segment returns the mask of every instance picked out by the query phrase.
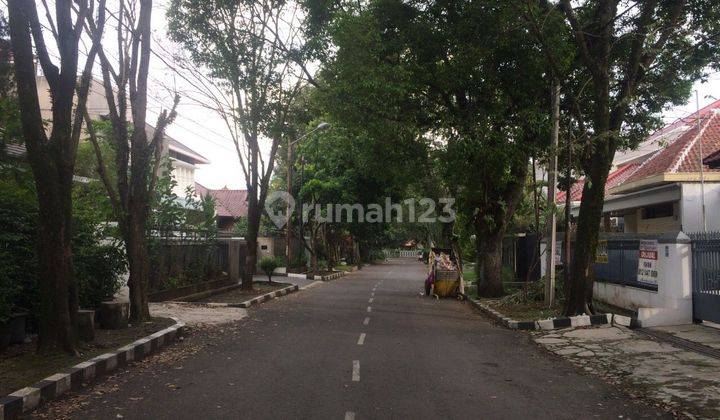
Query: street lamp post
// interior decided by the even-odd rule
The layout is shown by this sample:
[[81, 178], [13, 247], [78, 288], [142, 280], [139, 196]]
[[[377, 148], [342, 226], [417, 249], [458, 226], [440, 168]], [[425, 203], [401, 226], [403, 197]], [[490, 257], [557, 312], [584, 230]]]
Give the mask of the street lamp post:
[[[286, 185], [288, 194], [292, 194], [293, 153], [293, 146], [306, 137], [313, 133], [330, 127], [330, 124], [322, 121], [317, 127], [301, 136], [292, 142], [288, 139], [287, 162], [287, 185]], [[291, 221], [292, 215], [292, 210], [291, 205], [288, 201], [286, 209], [286, 269], [289, 268], [292, 261], [292, 225]], [[299, 234], [302, 234], [302, 214], [300, 220], [300, 225]], [[302, 212], [302, 206], [298, 211]]]

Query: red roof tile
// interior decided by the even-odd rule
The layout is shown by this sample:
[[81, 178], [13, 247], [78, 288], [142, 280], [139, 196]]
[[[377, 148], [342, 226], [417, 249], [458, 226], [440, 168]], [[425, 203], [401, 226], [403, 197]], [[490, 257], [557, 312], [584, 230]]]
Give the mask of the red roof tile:
[[[652, 155], [628, 178], [627, 182], [638, 181], [649, 177], [666, 173], [700, 172], [700, 146], [702, 146], [704, 158], [714, 153], [720, 149], [720, 110], [713, 110], [713, 113], [707, 113], [701, 122], [699, 132], [696, 124], [688, 128], [686, 132], [664, 148], [659, 150]], [[703, 170], [718, 171], [717, 169], [711, 169], [705, 164]]]
[[247, 217], [247, 190], [233, 190], [226, 188], [214, 190], [209, 189], [196, 182], [195, 187], [196, 193], [202, 196], [209, 195], [214, 198], [216, 210], [218, 216], [238, 218], [241, 217]]
[[[609, 189], [621, 184], [630, 176], [632, 175], [634, 171], [641, 164], [635, 160], [631, 162], [621, 166], [616, 170], [610, 173], [607, 180], [605, 188], [606, 194]], [[581, 201], [584, 184], [584, 179], [580, 179], [571, 187], [571, 195], [570, 197], [573, 202]], [[556, 198], [556, 204], [564, 204], [565, 200], [565, 191], [558, 191]]]

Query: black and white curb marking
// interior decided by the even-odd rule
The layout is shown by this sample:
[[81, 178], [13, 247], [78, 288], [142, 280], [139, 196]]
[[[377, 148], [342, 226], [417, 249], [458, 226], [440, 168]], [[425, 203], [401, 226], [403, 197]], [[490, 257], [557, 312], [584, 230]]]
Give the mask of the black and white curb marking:
[[608, 324], [625, 326], [629, 328], [635, 328], [639, 326], [637, 319], [615, 314], [583, 315], [534, 321], [517, 321], [512, 319], [483, 303], [474, 299], [470, 299], [471, 304], [481, 311], [493, 318], [507, 328], [521, 330], [550, 330], [562, 328], [572, 328]]
[[33, 410], [41, 404], [55, 399], [71, 390], [79, 389], [86, 383], [105, 375], [131, 362], [140, 360], [157, 351], [172, 342], [183, 334], [185, 324], [174, 317], [176, 324], [134, 342], [118, 349], [114, 352], [101, 355], [79, 364], [63, 372], [55, 374], [28, 387], [23, 388], [0, 399], [0, 420], [14, 420], [20, 418], [23, 413], [27, 413]]
[[251, 306], [283, 296], [292, 293], [296, 292], [300, 289], [298, 285], [290, 285], [290, 286], [271, 292], [261, 295], [247, 301], [235, 304], [226, 304], [227, 307], [249, 308]]
[[337, 279], [342, 277], [346, 275], [346, 271], [341, 271], [339, 272], [338, 272], [323, 276], [320, 276], [320, 280], [323, 281], [329, 281]]

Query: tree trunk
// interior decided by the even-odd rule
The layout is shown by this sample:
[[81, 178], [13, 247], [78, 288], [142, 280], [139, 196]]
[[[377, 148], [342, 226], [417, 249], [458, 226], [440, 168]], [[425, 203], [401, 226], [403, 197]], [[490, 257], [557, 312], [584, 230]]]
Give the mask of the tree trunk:
[[[75, 353], [78, 300], [76, 285], [74, 277], [73, 257], [71, 243], [71, 198], [69, 189], [66, 193], [58, 194], [54, 191], [48, 191], [47, 186], [38, 184], [38, 191], [40, 218], [38, 226], [38, 239], [37, 246], [40, 265], [40, 277], [39, 286], [41, 303], [40, 307], [38, 345], [38, 352], [47, 353], [60, 349], [69, 353]], [[36, 182], [45, 183], [38, 178]]]
[[127, 224], [126, 247], [129, 266], [129, 278], [128, 282], [130, 306], [130, 319], [133, 324], [150, 318], [148, 298], [149, 268], [149, 254], [146, 236], [146, 222], [140, 217], [130, 217]]
[[[253, 290], [253, 275], [255, 274], [257, 262], [257, 249], [260, 218], [260, 211], [258, 205], [257, 199], [250, 196], [248, 200], [248, 225], [246, 238], [247, 244], [247, 252], [245, 262], [245, 269], [242, 278], [242, 290]], [[248, 194], [254, 194], [254, 191], [249, 191]]]
[[579, 214], [573, 260], [571, 265], [572, 281], [568, 289], [568, 296], [566, 297], [565, 314], [569, 316], [591, 312], [593, 291], [593, 265], [595, 258], [604, 201], [605, 186], [608, 170], [603, 170], [601, 161], [594, 164], [596, 170], [588, 173], [588, 180], [584, 185]]
[[[311, 271], [314, 279], [318, 272], [318, 261], [317, 254], [318, 256], [317, 243], [317, 232], [313, 232], [310, 239], [311, 245]], [[312, 228], [311, 231], [312, 233]]]
[[[57, 39], [60, 50], [61, 69], [50, 65], [42, 58], [47, 56], [47, 47], [31, 36], [31, 27], [38, 32], [42, 30], [37, 23], [36, 4], [17, 0], [10, 0], [8, 4], [9, 25], [18, 102], [23, 135], [27, 149], [27, 157], [36, 183], [39, 213], [37, 248], [40, 271], [39, 275], [40, 301], [38, 351], [44, 353], [59, 349], [75, 354], [78, 301], [74, 272], [72, 248], [72, 182], [75, 159], [76, 139], [73, 135], [73, 98], [76, 91], [78, 50], [71, 19], [57, 26]], [[40, 109], [36, 80], [36, 57], [48, 81], [52, 98], [52, 132], [48, 140]], [[57, 1], [55, 5], [56, 17], [70, 16], [70, 3]], [[78, 106], [84, 106], [83, 95], [78, 94]]]
[[482, 261], [483, 265], [482, 270], [482, 281], [478, 283], [478, 295], [485, 297], [501, 297], [504, 293], [502, 278], [502, 239], [506, 230], [503, 228], [486, 238], [488, 239], [482, 255]]

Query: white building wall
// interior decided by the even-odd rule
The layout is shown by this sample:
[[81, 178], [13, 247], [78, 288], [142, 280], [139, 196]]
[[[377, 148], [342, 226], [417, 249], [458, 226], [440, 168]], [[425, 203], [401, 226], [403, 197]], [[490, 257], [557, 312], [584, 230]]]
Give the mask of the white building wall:
[[[701, 204], [701, 184], [697, 183], [683, 182], [681, 185], [682, 189], [680, 209], [682, 224], [682, 231], [690, 233], [703, 231]], [[710, 231], [715, 231], [720, 230], [720, 183], [714, 182], [706, 182], [704, 187], [707, 229]]]
[[692, 296], [691, 273], [692, 257], [690, 241], [684, 233], [678, 233], [676, 239], [666, 238], [659, 240], [658, 249], [658, 291], [653, 291], [627, 286], [603, 282], [594, 282], [594, 297], [599, 300], [617, 306], [637, 311], [639, 320], [642, 327], [688, 324], [692, 322]]
[[177, 183], [176, 188], [172, 191], [179, 197], [184, 198], [186, 195], [186, 191], [188, 187], [195, 188], [195, 182], [194, 173], [195, 169], [194, 165], [175, 159], [172, 159], [173, 174]]

